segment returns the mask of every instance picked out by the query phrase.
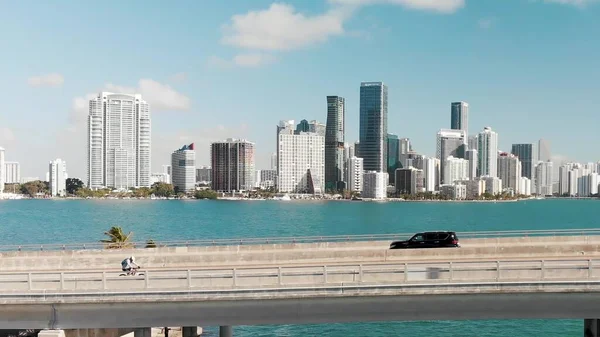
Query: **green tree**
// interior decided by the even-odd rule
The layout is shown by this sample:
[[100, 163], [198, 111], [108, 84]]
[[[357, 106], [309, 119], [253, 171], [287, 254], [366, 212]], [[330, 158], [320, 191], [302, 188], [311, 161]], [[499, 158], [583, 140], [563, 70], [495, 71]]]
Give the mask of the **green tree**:
[[132, 248], [133, 244], [131, 240], [133, 233], [131, 232], [125, 234], [120, 226], [112, 226], [108, 231], [103, 234], [109, 238], [100, 241], [104, 244], [106, 249], [115, 249]]
[[158, 182], [154, 184], [153, 184], [151, 189], [153, 194], [158, 197], [169, 197], [174, 195], [175, 193], [175, 189], [174, 191], [173, 185], [164, 183], [162, 182]]
[[138, 198], [146, 198], [150, 196], [152, 194], [152, 190], [150, 188], [146, 187], [140, 187], [142, 188], [133, 189], [132, 192], [132, 196]]
[[209, 199], [214, 200], [218, 198], [217, 192], [216, 192], [212, 190], [200, 190], [195, 193], [194, 196], [197, 199]]
[[35, 197], [38, 193], [47, 194], [48, 192], [48, 187], [47, 183], [39, 180], [35, 181], [31, 181], [21, 185], [21, 193], [27, 195], [31, 197]]
[[72, 195], [77, 193], [76, 192], [84, 187], [84, 184], [80, 179], [76, 178], [67, 178], [66, 181], [66, 187], [67, 193]]

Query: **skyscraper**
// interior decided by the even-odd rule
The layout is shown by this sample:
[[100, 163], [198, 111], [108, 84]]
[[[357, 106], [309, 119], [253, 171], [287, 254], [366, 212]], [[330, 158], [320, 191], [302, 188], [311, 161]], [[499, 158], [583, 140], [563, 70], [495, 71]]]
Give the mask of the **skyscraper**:
[[151, 123], [149, 106], [139, 94], [133, 95], [116, 93], [102, 92], [89, 102], [88, 133], [88, 187], [94, 189], [106, 187], [118, 189], [127, 189], [131, 187], [150, 187], [151, 139]]
[[59, 159], [54, 160], [49, 163], [49, 176], [48, 178], [50, 190], [52, 196], [66, 196], [66, 181], [67, 177], [66, 164], [63, 160]]
[[516, 194], [520, 193], [521, 174], [522, 170], [521, 163], [519, 159], [516, 155], [502, 152], [497, 159], [498, 163], [498, 177], [502, 180], [503, 188], [511, 188]]
[[308, 121], [304, 119], [305, 120], [301, 120], [299, 124], [296, 127], [296, 131], [297, 133], [302, 132], [309, 132], [309, 125]]
[[470, 135], [472, 136], [468, 136], [468, 149], [472, 150], [476, 150], [479, 151], [478, 146], [478, 135]]
[[[455, 102], [451, 103], [451, 129], [456, 130], [463, 130], [465, 133], [465, 135], [468, 135], [468, 128], [469, 104], [461, 101], [462, 102]], [[467, 141], [466, 137], [464, 141]]]
[[551, 154], [550, 145], [548, 141], [544, 139], [540, 139], [538, 142], [538, 161], [546, 162], [551, 161]]
[[535, 171], [535, 163], [537, 162], [534, 150], [535, 149], [534, 144], [513, 144], [511, 153], [519, 158], [522, 167], [521, 176], [533, 179]]
[[464, 180], [468, 180], [468, 175], [469, 163], [467, 160], [460, 158], [456, 158], [450, 155], [446, 160], [443, 184], [452, 184], [457, 181]]
[[398, 168], [399, 168], [398, 164], [400, 159], [399, 157], [400, 153], [400, 141], [397, 135], [391, 134], [387, 134], [387, 159], [388, 157], [387, 166], [387, 171], [390, 173], [389, 178], [389, 184], [394, 184], [395, 180], [395, 174], [392, 173]]
[[397, 168], [406, 168], [410, 165], [407, 164], [408, 155], [412, 150], [412, 146], [409, 138], [403, 138], [399, 139], [399, 148], [398, 161]]
[[464, 158], [465, 144], [465, 134], [463, 130], [457, 130], [441, 129], [437, 134], [437, 139], [436, 156], [440, 161], [440, 169], [441, 181], [444, 182], [445, 164], [448, 157], [452, 156], [456, 158]]
[[478, 155], [478, 151], [474, 149], [470, 149], [466, 151], [465, 157], [469, 162], [468, 175], [468, 179], [472, 180], [476, 178], [477, 177]]
[[196, 175], [196, 155], [194, 146], [194, 142], [193, 144], [185, 145], [179, 149], [174, 151], [171, 156], [172, 178], [171, 177], [173, 186], [179, 192], [183, 192], [185, 193], [195, 191]]
[[255, 145], [247, 140], [235, 139], [230, 138], [222, 142], [215, 142], [211, 144], [211, 155], [212, 177], [211, 185], [213, 190], [223, 192], [247, 191], [254, 189], [255, 167]]
[[423, 167], [424, 174], [424, 188], [426, 192], [433, 192], [439, 190], [440, 180], [440, 160], [437, 158], [433, 158], [429, 157], [424, 159], [424, 169]]
[[362, 82], [360, 89], [360, 115], [359, 138], [360, 144], [358, 156], [364, 159], [364, 169], [367, 171], [387, 172], [387, 125], [388, 103], [388, 87], [382, 82]]
[[344, 170], [345, 160], [344, 156], [345, 128], [345, 102], [344, 98], [337, 96], [327, 96], [327, 116], [325, 140], [325, 187], [327, 191], [340, 191], [344, 189]]
[[354, 156], [349, 158], [347, 162], [348, 172], [348, 176], [347, 187], [350, 191], [355, 192], [361, 192], [363, 187], [363, 176], [364, 172], [363, 167], [363, 159]]
[[316, 120], [313, 120], [309, 122], [308, 127], [308, 132], [316, 133], [317, 134], [321, 136], [325, 137], [326, 133], [326, 125], [321, 123]]
[[478, 176], [482, 176], [497, 177], [498, 140], [498, 136], [496, 132], [492, 131], [491, 127], [485, 127], [483, 131], [478, 134], [478, 162]]
[[396, 179], [395, 178], [396, 184], [395, 189], [397, 194], [415, 194], [423, 192], [424, 188], [424, 179], [423, 170], [417, 169], [413, 167], [406, 168], [398, 169], [395, 171]]
[[17, 162], [10, 162], [6, 161], [4, 165], [5, 168], [4, 181], [5, 184], [15, 184], [20, 183], [21, 179], [20, 172], [20, 164]]
[[553, 194], [553, 163], [549, 161], [544, 162], [540, 161], [536, 167], [536, 175], [537, 179], [536, 188], [537, 194], [541, 196], [548, 196]]
[[305, 193], [318, 194], [323, 192], [325, 186], [324, 177], [325, 166], [324, 161], [325, 157], [324, 152], [325, 148], [324, 141], [324, 137], [316, 133], [308, 132], [294, 133], [291, 127], [292, 124], [288, 123], [283, 125], [279, 132], [278, 139], [278, 158], [277, 187], [280, 193]]

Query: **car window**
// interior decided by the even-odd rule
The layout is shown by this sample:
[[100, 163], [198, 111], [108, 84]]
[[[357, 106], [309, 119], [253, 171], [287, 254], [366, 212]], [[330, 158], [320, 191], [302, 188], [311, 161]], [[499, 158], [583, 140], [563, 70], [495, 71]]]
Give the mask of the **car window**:
[[410, 241], [416, 242], [420, 242], [424, 241], [424, 237], [423, 234], [417, 234], [413, 236]]
[[438, 240], [438, 234], [436, 233], [426, 233], [425, 236], [425, 240], [428, 241], [433, 241]]
[[449, 236], [449, 234], [447, 233], [438, 233], [439, 239], [442, 240], [447, 240]]

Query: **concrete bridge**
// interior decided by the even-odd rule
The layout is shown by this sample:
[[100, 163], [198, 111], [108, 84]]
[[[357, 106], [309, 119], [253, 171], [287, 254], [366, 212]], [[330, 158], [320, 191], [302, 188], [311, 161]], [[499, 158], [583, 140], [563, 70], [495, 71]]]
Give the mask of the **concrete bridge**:
[[[542, 318], [587, 318], [585, 326], [589, 336], [599, 336], [596, 317], [600, 317], [600, 248], [600, 236], [588, 235], [569, 235], [461, 239], [462, 249], [388, 250], [389, 241], [363, 241], [283, 243], [229, 246], [213, 245], [112, 251], [108, 250], [25, 250], [1, 253], [0, 304], [0, 326], [9, 329], [52, 329], [45, 334], [57, 333], [55, 329], [134, 328], [137, 336], [147, 336], [150, 326], [176, 326], [219, 325], [223, 336], [229, 336], [234, 325], [348, 322], [352, 321], [407, 320]], [[143, 275], [132, 277], [119, 276], [119, 261], [133, 253], [144, 267]]]

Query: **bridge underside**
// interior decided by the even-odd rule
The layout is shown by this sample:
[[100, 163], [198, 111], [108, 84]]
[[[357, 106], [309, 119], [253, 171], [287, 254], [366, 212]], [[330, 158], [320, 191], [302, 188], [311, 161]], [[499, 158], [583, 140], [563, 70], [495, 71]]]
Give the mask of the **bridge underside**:
[[483, 319], [583, 319], [587, 317], [600, 317], [600, 292], [582, 292], [578, 293], [539, 293], [509, 294], [498, 293], [453, 295], [444, 294], [432, 295], [322, 297], [287, 299], [224, 300], [192, 301], [187, 302], [101, 303], [71, 304], [67, 303], [47, 304], [13, 304], [0, 306], [0, 326], [6, 329], [42, 329], [115, 328], [140, 328], [152, 326], [217, 326], [326, 323], [368, 321], [468, 320]]

